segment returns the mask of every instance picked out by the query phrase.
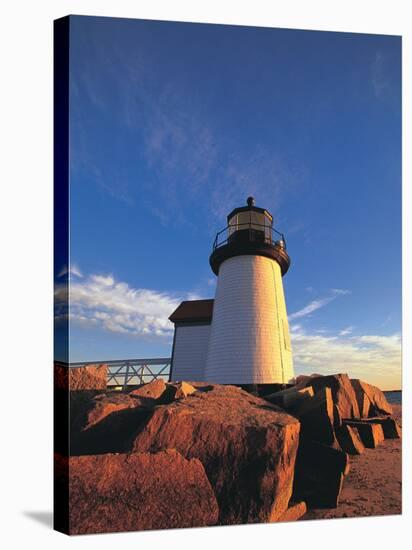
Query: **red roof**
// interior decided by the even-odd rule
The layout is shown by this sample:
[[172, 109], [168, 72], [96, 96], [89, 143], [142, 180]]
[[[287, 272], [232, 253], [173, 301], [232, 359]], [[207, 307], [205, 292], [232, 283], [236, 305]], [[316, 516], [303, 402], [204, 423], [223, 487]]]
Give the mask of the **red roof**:
[[192, 322], [206, 322], [211, 323], [212, 318], [214, 299], [207, 299], [205, 300], [201, 300], [185, 301], [181, 303], [168, 319], [174, 323], [178, 323], [183, 322], [187, 323]]

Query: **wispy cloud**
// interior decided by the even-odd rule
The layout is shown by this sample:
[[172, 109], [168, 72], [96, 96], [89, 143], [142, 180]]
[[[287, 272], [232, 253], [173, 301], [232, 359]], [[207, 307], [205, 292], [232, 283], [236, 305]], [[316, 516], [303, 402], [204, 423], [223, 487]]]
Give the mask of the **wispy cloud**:
[[339, 332], [339, 336], [346, 336], [352, 333], [354, 328], [353, 326], [349, 326]]
[[289, 315], [289, 320], [292, 320], [308, 316], [315, 311], [329, 304], [339, 296], [350, 294], [350, 291], [345, 289], [335, 289], [331, 289], [328, 295], [322, 298], [314, 300], [301, 309]]
[[342, 295], [346, 295], [351, 294], [351, 291], [347, 289], [344, 289], [334, 288], [332, 289], [331, 290], [332, 294], [333, 294], [337, 296]]
[[332, 301], [335, 297], [327, 297], [322, 299], [312, 301], [303, 308], [294, 313], [289, 315], [289, 319], [291, 320], [304, 317], [309, 315], [315, 311], [323, 307]]
[[401, 92], [400, 83], [400, 75], [401, 68], [399, 64], [399, 57], [389, 50], [383, 51], [376, 51], [370, 66], [370, 79], [372, 91], [376, 99], [399, 109], [401, 104], [400, 97]]
[[[139, 338], [170, 339], [174, 327], [168, 318], [181, 301], [187, 299], [197, 299], [197, 295], [190, 293], [180, 295], [170, 292], [160, 292], [155, 290], [130, 287], [127, 283], [118, 281], [111, 275], [104, 275], [92, 274], [80, 280], [74, 280], [70, 281], [69, 300], [69, 319], [73, 322], [101, 328], [110, 332], [128, 334]], [[64, 285], [56, 286], [55, 295], [57, 304], [63, 304], [68, 301], [67, 290]], [[56, 313], [57, 319], [68, 315], [61, 306]]]
[[351, 377], [360, 378], [387, 389], [393, 389], [400, 388], [401, 382], [401, 338], [399, 333], [388, 336], [378, 335], [344, 336], [340, 334], [327, 336], [305, 330], [301, 327], [292, 331], [292, 340], [295, 374], [308, 374], [313, 373], [328, 374], [341, 372], [348, 373]]
[[[229, 209], [243, 203], [249, 194], [255, 195], [259, 203], [269, 208], [278, 207], [285, 194], [296, 188], [304, 177], [304, 168], [289, 162], [280, 146], [270, 147], [257, 143], [245, 151], [243, 142], [236, 133], [225, 132], [219, 117], [214, 115], [214, 94], [210, 92], [210, 106], [207, 94], [201, 98], [196, 94], [188, 94], [187, 89], [177, 80], [164, 79], [159, 83], [153, 73], [154, 62], [149, 51], [126, 57], [115, 40], [102, 45], [91, 36], [88, 41], [89, 56], [93, 61], [93, 68], [86, 64], [77, 74], [73, 87], [76, 91], [76, 100], [72, 116], [77, 138], [73, 146], [72, 162], [75, 168], [80, 167], [102, 192], [129, 205], [141, 202], [163, 225], [178, 224], [191, 225], [190, 213], [195, 211], [206, 219], [205, 225], [215, 227], [218, 220], [223, 221]], [[92, 127], [80, 106], [86, 104], [104, 117], [110, 112], [116, 119], [116, 124], [125, 128], [138, 153], [135, 166], [133, 160], [127, 164], [118, 162], [116, 174], [98, 164], [99, 154], [90, 150]], [[101, 86], [102, 79], [115, 85]], [[109, 153], [114, 158], [116, 149]], [[100, 67], [102, 75], [94, 67]]]
[[371, 81], [374, 94], [376, 98], [381, 99], [385, 94], [388, 89], [390, 84], [388, 79], [385, 74], [385, 58], [382, 52], [376, 52], [375, 56], [371, 65]]

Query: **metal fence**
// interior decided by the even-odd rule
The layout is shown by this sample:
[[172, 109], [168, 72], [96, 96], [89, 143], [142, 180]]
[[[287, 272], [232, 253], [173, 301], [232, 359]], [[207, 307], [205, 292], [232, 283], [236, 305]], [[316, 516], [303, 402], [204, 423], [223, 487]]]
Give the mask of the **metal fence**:
[[217, 233], [213, 245], [213, 251], [232, 242], [246, 241], [251, 242], [261, 242], [280, 247], [286, 249], [286, 242], [285, 235], [277, 230], [272, 226], [260, 224], [255, 222], [249, 222], [245, 223], [238, 223], [229, 225]]
[[81, 367], [91, 365], [106, 364], [108, 367], [107, 386], [119, 386], [123, 387], [147, 383], [159, 378], [169, 381], [171, 368], [171, 358], [151, 358], [145, 359], [137, 358], [139, 359], [115, 360], [82, 362], [70, 363], [70, 367]]

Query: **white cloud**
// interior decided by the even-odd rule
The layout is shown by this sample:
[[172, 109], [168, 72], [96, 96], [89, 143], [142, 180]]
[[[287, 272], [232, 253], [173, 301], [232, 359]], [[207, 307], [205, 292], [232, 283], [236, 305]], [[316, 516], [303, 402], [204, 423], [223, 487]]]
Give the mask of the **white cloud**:
[[353, 326], [349, 326], [339, 332], [339, 336], [346, 336], [352, 333], [354, 328]]
[[299, 318], [304, 317], [319, 309], [323, 307], [332, 301], [335, 297], [329, 297], [321, 299], [312, 301], [308, 305], [294, 313], [288, 316], [290, 320]]
[[309, 315], [315, 311], [325, 306], [331, 302], [336, 299], [337, 296], [350, 294], [351, 291], [344, 289], [331, 289], [329, 295], [322, 298], [318, 299], [312, 301], [303, 308], [294, 313], [289, 315], [289, 320], [305, 317]]
[[376, 335], [367, 335], [343, 337], [336, 335], [326, 336], [299, 328], [291, 331], [295, 374], [308, 374], [316, 372], [323, 374], [329, 374], [341, 372], [347, 373], [354, 378], [360, 378], [387, 389], [401, 388], [401, 338], [399, 333], [388, 336]]
[[334, 295], [346, 295], [351, 294], [351, 291], [347, 289], [332, 288], [331, 291]]
[[[195, 299], [199, 297], [191, 292], [180, 296], [171, 293], [139, 288], [132, 288], [127, 283], [118, 281], [111, 275], [98, 275], [92, 274], [81, 280], [72, 280], [70, 284], [69, 297], [70, 295], [69, 314], [70, 321], [100, 327], [111, 332], [127, 334], [138, 337], [170, 338], [173, 331], [173, 324], [167, 319], [182, 300]], [[64, 285], [57, 285], [55, 295], [57, 305], [56, 314], [57, 319], [67, 317], [67, 310], [64, 306], [67, 301], [67, 290]]]

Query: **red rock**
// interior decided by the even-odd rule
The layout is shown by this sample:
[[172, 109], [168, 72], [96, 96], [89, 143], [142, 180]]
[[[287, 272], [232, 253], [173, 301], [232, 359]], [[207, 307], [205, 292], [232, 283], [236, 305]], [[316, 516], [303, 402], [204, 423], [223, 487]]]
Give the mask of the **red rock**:
[[384, 439], [384, 433], [381, 425], [374, 423], [370, 423], [366, 421], [356, 421], [346, 420], [343, 422], [347, 425], [357, 429], [361, 440], [364, 446], [368, 448], [376, 448]]
[[295, 386], [284, 390], [280, 391], [264, 396], [266, 400], [287, 410], [292, 410], [296, 406], [309, 399], [314, 396], [314, 392], [312, 386], [300, 388]]
[[370, 418], [366, 420], [369, 423], [375, 423], [381, 425], [384, 435], [384, 439], [399, 439], [401, 436], [401, 429], [394, 418], [388, 417], [379, 417], [377, 418]]
[[370, 404], [367, 416], [372, 416], [380, 414], [393, 414], [393, 409], [386, 399], [384, 393], [377, 387], [358, 379], [351, 379], [351, 383], [354, 389], [358, 402], [362, 403], [365, 398], [364, 395], [369, 400]]
[[283, 406], [287, 409], [292, 409], [303, 404], [304, 402], [308, 402], [314, 396], [314, 392], [313, 387], [310, 386], [303, 388], [292, 391], [285, 392], [283, 399]]
[[353, 427], [345, 424], [339, 428], [336, 432], [337, 439], [342, 450], [347, 453], [351, 455], [358, 455], [364, 452], [365, 448], [359, 436], [358, 431]]
[[351, 380], [351, 383], [354, 389], [360, 413], [360, 418], [368, 418], [370, 413], [371, 407], [371, 402], [369, 398], [365, 392], [359, 380]]
[[293, 408], [293, 415], [297, 417], [301, 423], [301, 434], [306, 438], [328, 445], [336, 445], [334, 425], [334, 417], [332, 395], [331, 389], [327, 386], [318, 390], [313, 397], [302, 401]]
[[[318, 377], [313, 377], [305, 384], [312, 386], [315, 392], [322, 388], [327, 387], [331, 389], [334, 404], [339, 414], [338, 417], [342, 419], [347, 418], [359, 418], [360, 414], [355, 392], [353, 388], [350, 380], [347, 374], [337, 374]], [[335, 421], [335, 424], [340, 425], [340, 424]]]
[[54, 371], [54, 379], [55, 389], [60, 389], [73, 391], [86, 390], [105, 390], [107, 386], [107, 365], [90, 365], [82, 367], [71, 367], [55, 364]]
[[181, 399], [185, 398], [194, 393], [198, 390], [190, 384], [186, 382], [182, 381], [182, 382], [176, 384], [176, 392], [174, 396], [174, 399]]
[[138, 407], [151, 408], [156, 404], [156, 400], [152, 398], [140, 398], [133, 395], [117, 392], [112, 392], [112, 393], [94, 396], [91, 400], [83, 422], [81, 428], [82, 431], [88, 430], [109, 415], [118, 411]]
[[141, 453], [71, 457], [69, 465], [70, 477], [69, 520], [70, 534], [102, 533], [123, 531], [178, 528], [216, 525], [218, 518], [218, 508], [216, 499], [201, 462], [196, 459], [187, 460], [174, 449], [170, 449], [155, 454]]
[[288, 506], [289, 507], [279, 519], [278, 522], [286, 522], [295, 521], [301, 518], [307, 511], [307, 507], [305, 502], [301, 501]]
[[147, 421], [151, 414], [152, 408], [145, 406], [135, 406], [137, 407], [119, 409], [108, 414], [95, 423], [82, 430], [82, 423], [77, 420], [72, 423], [72, 428], [70, 431], [70, 455], [85, 455], [107, 453], [126, 453], [131, 451], [133, 441], [136, 434]]
[[158, 378], [149, 383], [145, 384], [138, 388], [129, 392], [129, 395], [147, 398], [159, 399], [166, 390], [167, 389], [166, 384], [164, 380], [160, 378]]
[[198, 458], [203, 464], [219, 503], [221, 524], [235, 524], [277, 521], [287, 509], [292, 490], [293, 476], [299, 433], [299, 421], [262, 399], [254, 396], [236, 387], [214, 385], [212, 390], [194, 393], [189, 399], [177, 401], [169, 405], [156, 407], [153, 415], [134, 440], [133, 450], [137, 452], [148, 451], [153, 452], [168, 448], [175, 448], [187, 458]]
[[299, 375], [295, 378], [295, 382], [296, 386], [304, 386], [309, 382], [311, 378], [317, 378], [322, 376], [321, 374], [313, 373], [315, 374], [307, 375]]
[[346, 452], [306, 439], [300, 441], [296, 463], [293, 496], [294, 501], [304, 500], [309, 508], [337, 508], [344, 477], [349, 472], [349, 458]]

